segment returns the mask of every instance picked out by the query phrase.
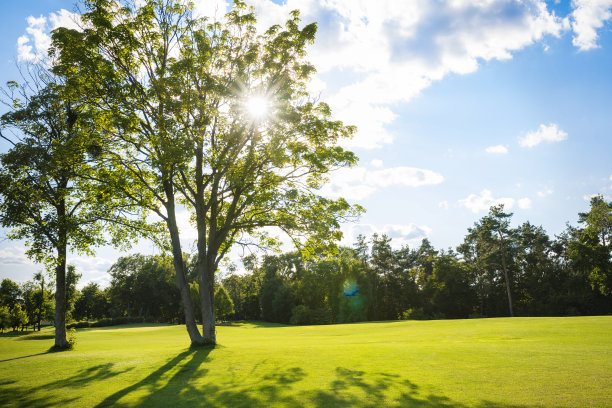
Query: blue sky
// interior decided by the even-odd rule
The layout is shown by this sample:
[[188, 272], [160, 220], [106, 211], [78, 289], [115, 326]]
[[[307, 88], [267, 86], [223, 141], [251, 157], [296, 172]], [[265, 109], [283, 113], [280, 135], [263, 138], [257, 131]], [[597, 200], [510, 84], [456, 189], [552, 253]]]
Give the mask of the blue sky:
[[[416, 1], [290, 0], [283, 2], [256, 0], [250, 2], [257, 10], [261, 28], [283, 21], [291, 9], [300, 8], [304, 23], [319, 22], [317, 41], [310, 49], [309, 58], [319, 69], [311, 90], [332, 106], [336, 117], [359, 127], [358, 135], [346, 144], [360, 156], [359, 167], [335, 173], [322, 194], [344, 197], [365, 207], [367, 211], [357, 223], [345, 226], [345, 243], [350, 244], [357, 233], [388, 233], [397, 245], [416, 245], [427, 236], [437, 248], [456, 247], [462, 240], [469, 226], [486, 214], [489, 206], [503, 201], [512, 213], [515, 226], [527, 220], [544, 227], [551, 236], [564, 230], [566, 222], [576, 225], [577, 213], [588, 209], [588, 197], [596, 193], [612, 198], [612, 0], [537, 1], [483, 0]], [[41, 0], [6, 4], [0, 17], [0, 82], [16, 79], [15, 60], [33, 59], [45, 44], [45, 33], [56, 24], [67, 24], [73, 1]], [[0, 276], [25, 281], [41, 268], [25, 259], [22, 242], [0, 241]], [[94, 258], [71, 256], [85, 282], [92, 280], [105, 284], [109, 279], [105, 272], [120, 253], [103, 247]], [[222, 1], [196, 1], [196, 11], [203, 14], [218, 13], [227, 5]], [[184, 246], [188, 249], [193, 243], [194, 233], [183, 213]], [[133, 249], [147, 254], [158, 251], [144, 241]]]

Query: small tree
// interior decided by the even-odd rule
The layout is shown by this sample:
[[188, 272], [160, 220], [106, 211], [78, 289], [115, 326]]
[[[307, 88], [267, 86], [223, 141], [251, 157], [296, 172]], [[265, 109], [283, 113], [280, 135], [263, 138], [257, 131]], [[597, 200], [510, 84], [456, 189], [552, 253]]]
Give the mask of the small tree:
[[17, 304], [11, 309], [10, 314], [10, 325], [15, 332], [17, 328], [25, 326], [28, 322], [28, 317], [26, 312], [22, 309], [21, 305]]
[[6, 306], [0, 306], [0, 329], [3, 334], [4, 330], [10, 327], [11, 320], [11, 316], [9, 308]]

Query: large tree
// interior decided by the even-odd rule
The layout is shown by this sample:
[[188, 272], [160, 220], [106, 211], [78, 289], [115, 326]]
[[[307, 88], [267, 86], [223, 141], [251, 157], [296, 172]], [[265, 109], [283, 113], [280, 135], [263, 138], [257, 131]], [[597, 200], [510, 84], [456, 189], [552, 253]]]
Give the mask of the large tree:
[[[266, 227], [276, 227], [288, 234], [303, 251], [312, 253], [321, 248], [330, 248], [340, 236], [339, 221], [361, 212], [342, 199], [330, 200], [316, 194], [331, 169], [356, 163], [356, 156], [336, 145], [339, 139], [351, 136], [355, 129], [332, 119], [329, 107], [309, 97], [305, 87], [315, 68], [304, 60], [306, 46], [314, 40], [317, 24], [300, 25], [298, 13], [294, 11], [284, 27], [274, 26], [259, 36], [255, 28], [255, 14], [240, 1], [235, 1], [223, 20], [210, 22], [194, 16], [182, 2], [167, 0], [151, 0], [138, 4], [109, 0], [86, 0], [82, 31], [60, 29], [54, 33], [54, 47], [59, 63], [56, 71], [81, 85], [88, 84], [84, 91], [96, 98], [107, 113], [98, 123], [105, 128], [115, 150], [113, 166], [122, 180], [129, 181], [120, 187], [124, 195], [160, 216], [166, 224], [178, 284], [185, 310], [186, 326], [192, 343], [215, 342], [214, 275], [221, 261], [234, 244], [268, 246], [279, 244]], [[197, 268], [203, 329], [203, 336], [195, 324], [194, 309], [186, 279], [176, 212], [179, 204], [188, 209], [197, 228]]]
[[[66, 302], [66, 262], [69, 251], [91, 254], [93, 247], [106, 242], [102, 232], [102, 224], [106, 221], [113, 221], [115, 227], [120, 225], [112, 215], [127, 209], [121, 200], [109, 200], [113, 192], [94, 183], [97, 172], [96, 161], [99, 157], [98, 144], [91, 124], [90, 105], [59, 79], [41, 67], [29, 67], [22, 83], [10, 82], [4, 92], [4, 101], [10, 110], [0, 118], [1, 137], [12, 145], [9, 151], [0, 155], [0, 225], [11, 229], [9, 238], [26, 240], [28, 256], [47, 265], [55, 274], [56, 287], [55, 296], [55, 347], [67, 348], [65, 324]], [[114, 229], [116, 242], [125, 242], [119, 228]]]

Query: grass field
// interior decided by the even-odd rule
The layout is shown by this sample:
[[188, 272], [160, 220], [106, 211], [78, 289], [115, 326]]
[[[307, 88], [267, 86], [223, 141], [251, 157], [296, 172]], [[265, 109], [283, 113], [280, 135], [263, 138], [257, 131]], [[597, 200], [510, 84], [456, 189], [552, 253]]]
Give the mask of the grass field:
[[66, 352], [47, 353], [53, 341], [51, 330], [22, 336], [4, 335], [0, 337], [0, 406], [42, 407], [57, 406], [84, 407], [110, 406], [117, 407], [269, 407], [395, 407], [399, 406], [432, 407], [607, 407], [612, 406], [612, 316], [598, 317], [532, 318], [389, 322], [300, 327], [250, 323], [218, 327], [219, 346], [213, 348], [189, 349], [187, 333], [182, 326], [140, 325], [78, 330], [76, 349]]

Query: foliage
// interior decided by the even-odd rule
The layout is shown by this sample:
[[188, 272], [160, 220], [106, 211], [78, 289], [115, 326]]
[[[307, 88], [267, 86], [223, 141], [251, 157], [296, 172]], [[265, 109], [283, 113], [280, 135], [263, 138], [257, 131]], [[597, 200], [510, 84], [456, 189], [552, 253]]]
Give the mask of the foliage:
[[[316, 24], [308, 24], [300, 28], [299, 12], [295, 11], [283, 27], [276, 25], [257, 36], [255, 15], [242, 1], [235, 1], [222, 22], [195, 18], [182, 2], [150, 0], [136, 6], [130, 2], [86, 1], [82, 18], [86, 29], [80, 31], [58, 28], [53, 35], [54, 55], [58, 62], [55, 71], [80, 90], [101, 103], [102, 111], [95, 124], [104, 129], [112, 147], [107, 170], [115, 179], [114, 187], [134, 203], [158, 214], [168, 228], [169, 240], [160, 242], [172, 252], [188, 330], [192, 342], [216, 342], [214, 323], [214, 277], [220, 262], [233, 244], [275, 247], [281, 241], [268, 234], [266, 227], [274, 227], [288, 234], [301, 249], [310, 255], [335, 248], [334, 241], [341, 239], [340, 222], [363, 211], [342, 199], [332, 200], [316, 194], [331, 170], [356, 163], [356, 156], [337, 145], [339, 140], [351, 136], [355, 129], [332, 119], [329, 105], [309, 98], [306, 85], [315, 68], [304, 60], [307, 46], [315, 40]], [[192, 213], [198, 232], [197, 271], [203, 327], [203, 339], [195, 325], [194, 308], [185, 274], [176, 212], [177, 204], [183, 205]], [[266, 117], [253, 117], [246, 108], [251, 97], [266, 98], [269, 112]]]
[[[65, 86], [63, 78], [57, 77], [41, 67], [32, 67], [24, 76], [21, 84], [11, 81], [3, 92], [3, 101], [10, 109], [0, 117], [0, 136], [13, 146], [0, 156], [0, 225], [10, 229], [9, 239], [26, 239], [27, 255], [55, 272], [56, 284], [55, 320], [57, 329], [55, 343], [60, 349], [67, 345], [65, 330], [66, 306], [66, 258], [69, 251], [91, 255], [95, 246], [109, 242], [108, 235], [101, 233], [106, 225], [113, 243], [124, 246], [131, 230], [120, 227], [126, 224], [139, 224], [130, 209], [120, 197], [113, 197], [113, 191], [106, 186], [102, 187], [97, 181], [100, 177], [96, 163], [103, 159], [102, 153], [92, 148], [99, 144], [92, 116], [91, 101], [85, 101], [71, 86]], [[124, 217], [126, 210], [132, 217]], [[10, 132], [14, 137], [9, 137], [6, 132]]]
[[26, 311], [22, 310], [21, 305], [17, 304], [12, 307], [9, 315], [10, 323], [10, 327], [15, 331], [20, 327], [24, 327], [28, 322], [28, 317]]
[[72, 349], [75, 348], [75, 347], [77, 343], [76, 335], [76, 331], [74, 327], [69, 329], [67, 334], [68, 348]]
[[232, 300], [226, 290], [223, 286], [218, 286], [215, 293], [215, 315], [218, 320], [223, 321], [229, 316], [234, 313], [234, 306]]
[[11, 322], [10, 309], [6, 306], [0, 306], [0, 331], [4, 334], [4, 330], [8, 328], [12, 326], [10, 324]]

